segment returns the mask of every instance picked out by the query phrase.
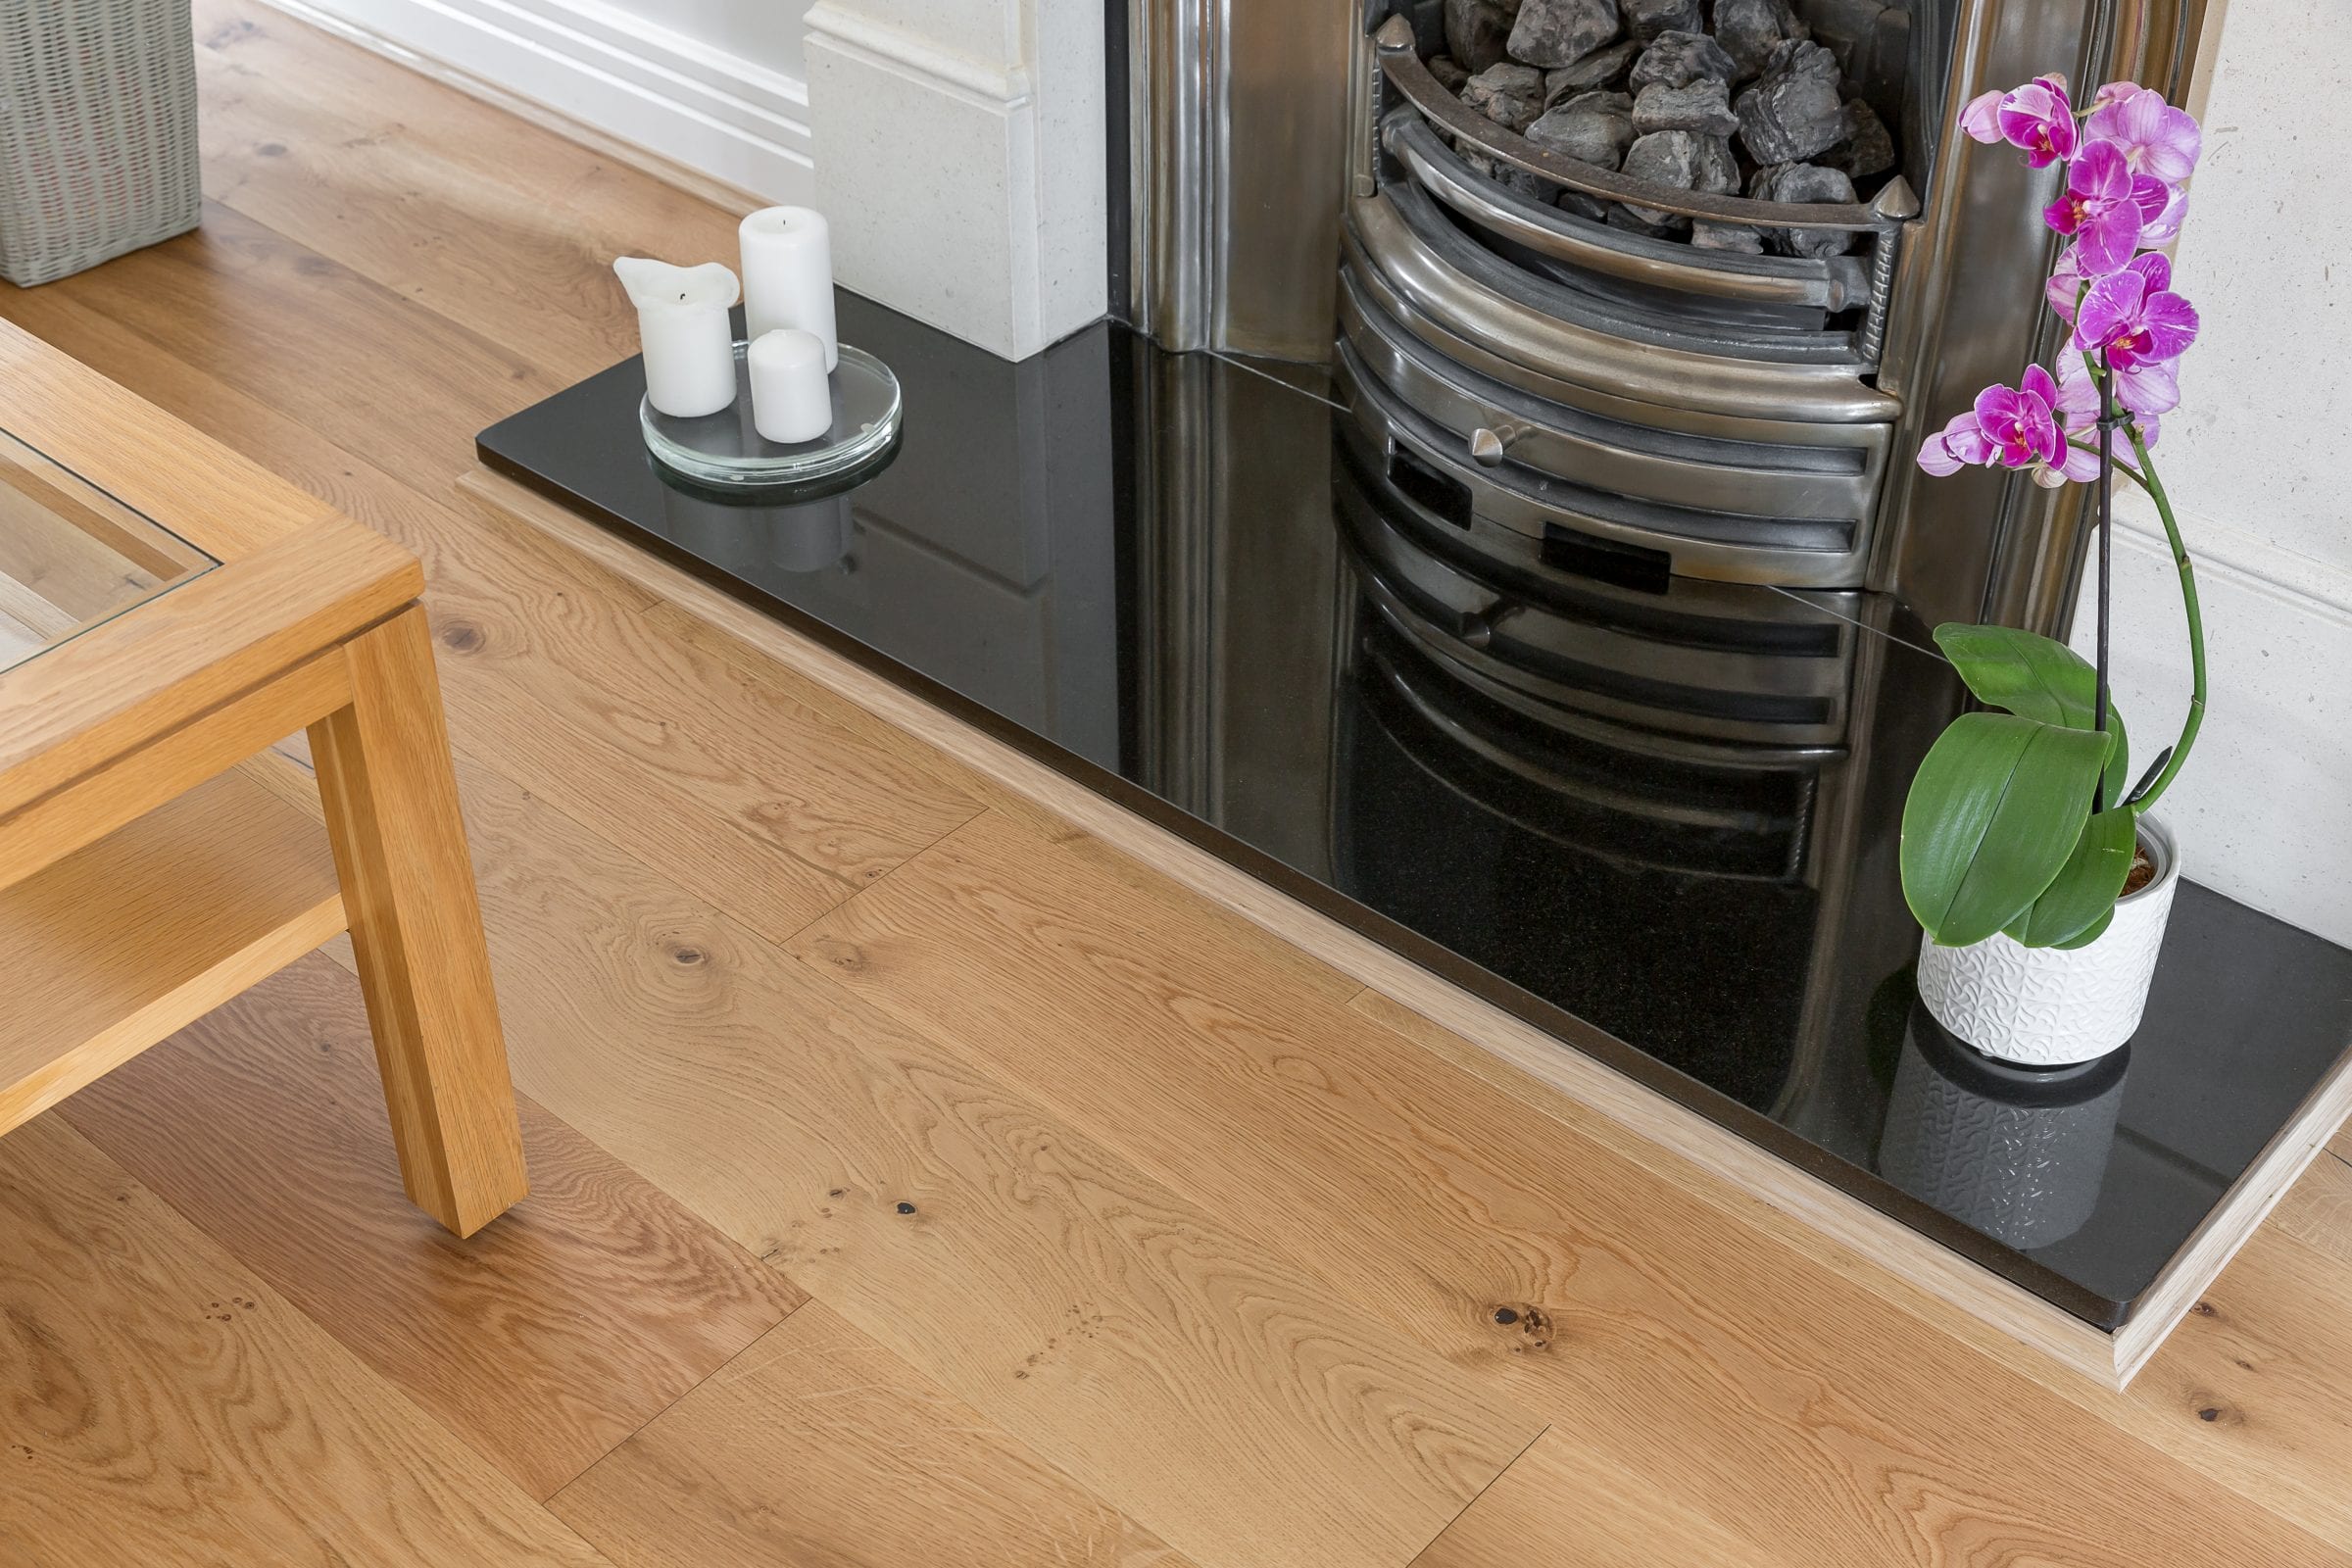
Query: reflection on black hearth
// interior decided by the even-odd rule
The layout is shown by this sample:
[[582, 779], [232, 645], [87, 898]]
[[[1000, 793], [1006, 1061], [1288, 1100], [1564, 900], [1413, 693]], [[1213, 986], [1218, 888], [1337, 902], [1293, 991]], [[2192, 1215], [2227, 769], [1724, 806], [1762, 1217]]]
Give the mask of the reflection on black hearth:
[[845, 295], [843, 332], [890, 361], [906, 390], [906, 427], [897, 463], [829, 509], [707, 509], [657, 481], [634, 432], [643, 379], [628, 362], [483, 434], [485, 459], [735, 592], [1483, 997], [1723, 1123], [2088, 1319], [2117, 1323], [2341, 1054], [2352, 1002], [2352, 956], [2188, 885], [2121, 1094], [2103, 1179], [1999, 1208], [1952, 1200], [1957, 1219], [1903, 1191], [1959, 1192], [1930, 1169], [1914, 1109], [1951, 1080], [1886, 1005], [1919, 941], [1896, 876], [1901, 804], [1912, 768], [1961, 698], [1947, 667], [1914, 649], [1926, 632], [1887, 597], [1847, 590], [1799, 594], [1630, 569], [1461, 473], [1313, 397], [1204, 356], [1169, 356], [1105, 325], [1012, 366]]

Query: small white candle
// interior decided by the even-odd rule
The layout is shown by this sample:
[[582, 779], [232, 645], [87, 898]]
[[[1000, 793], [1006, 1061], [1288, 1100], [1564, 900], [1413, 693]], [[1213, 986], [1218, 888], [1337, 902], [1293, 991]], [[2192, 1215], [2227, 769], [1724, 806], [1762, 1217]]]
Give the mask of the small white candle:
[[748, 352], [754, 421], [758, 432], [765, 439], [782, 445], [813, 441], [829, 432], [833, 421], [831, 390], [822, 341], [813, 333], [799, 329], [778, 329], [754, 338]]
[[717, 413], [735, 402], [737, 383], [729, 309], [741, 295], [737, 275], [719, 262], [685, 269], [650, 259], [623, 257], [612, 264], [637, 312], [649, 402], [657, 412], [681, 418]]
[[792, 328], [811, 332], [822, 341], [826, 371], [838, 368], [838, 347], [828, 224], [821, 215], [807, 208], [778, 206], [752, 213], [738, 226], [749, 335], [754, 341], [773, 330]]

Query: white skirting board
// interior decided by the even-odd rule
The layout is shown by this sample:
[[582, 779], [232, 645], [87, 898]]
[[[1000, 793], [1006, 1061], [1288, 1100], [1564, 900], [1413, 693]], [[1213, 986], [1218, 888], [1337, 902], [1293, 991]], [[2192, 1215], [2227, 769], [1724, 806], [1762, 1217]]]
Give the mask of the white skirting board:
[[[2186, 514], [2180, 523], [2195, 567], [2209, 653], [2209, 708], [2193, 756], [2159, 807], [2180, 844], [2186, 876], [2299, 928], [2352, 947], [2352, 731], [2344, 723], [2352, 657], [2352, 573], [2207, 518]], [[2179, 733], [2189, 689], [2187, 644], [2178, 577], [2153, 510], [2119, 484], [2114, 543], [2114, 609], [2111, 637], [2117, 706], [2129, 724], [2138, 775]], [[2074, 645], [2088, 658], [2093, 640], [2092, 574], [2087, 568]]]
[[[512, 107], [729, 205], [812, 202], [815, 188], [806, 84], [791, 75], [598, 0], [268, 0], [273, 6], [482, 97]], [[798, 11], [779, 4], [773, 25], [799, 33]]]

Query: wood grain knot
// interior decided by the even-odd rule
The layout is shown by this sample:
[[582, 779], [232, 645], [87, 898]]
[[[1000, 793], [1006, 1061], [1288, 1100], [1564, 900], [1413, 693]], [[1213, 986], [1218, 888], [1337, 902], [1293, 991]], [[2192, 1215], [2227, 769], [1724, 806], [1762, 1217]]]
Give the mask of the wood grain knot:
[[865, 954], [858, 945], [835, 938], [822, 938], [810, 942], [808, 955], [817, 961], [846, 972], [855, 973], [862, 971], [866, 965]]
[[910, 1201], [901, 1200], [895, 1204], [896, 1211], [903, 1215], [910, 1215], [916, 1213], [916, 1205]]
[[2188, 1406], [2197, 1420], [2207, 1425], [2236, 1427], [2245, 1424], [2242, 1412], [2227, 1400], [2203, 1391], [2190, 1391], [2187, 1400]]
[[1510, 1331], [1509, 1350], [1513, 1353], [1546, 1350], [1552, 1342], [1554, 1326], [1552, 1320], [1541, 1307], [1528, 1303], [1503, 1303], [1492, 1310], [1492, 1322]]
[[440, 627], [439, 640], [445, 649], [458, 654], [468, 654], [478, 651], [484, 644], [484, 638], [479, 628], [463, 621], [449, 621]]

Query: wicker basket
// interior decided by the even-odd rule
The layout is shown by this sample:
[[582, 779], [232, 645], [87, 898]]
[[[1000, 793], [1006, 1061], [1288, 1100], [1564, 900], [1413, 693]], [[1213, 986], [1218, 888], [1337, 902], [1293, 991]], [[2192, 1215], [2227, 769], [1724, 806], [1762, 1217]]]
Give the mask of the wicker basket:
[[200, 217], [196, 84], [189, 0], [0, 0], [0, 275], [22, 286], [43, 283], [195, 227]]

